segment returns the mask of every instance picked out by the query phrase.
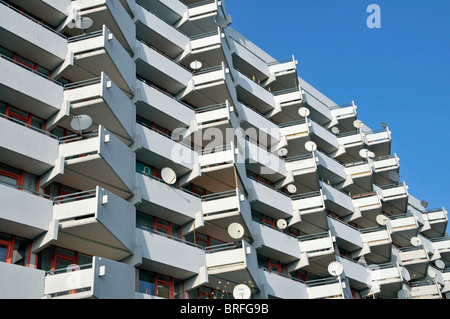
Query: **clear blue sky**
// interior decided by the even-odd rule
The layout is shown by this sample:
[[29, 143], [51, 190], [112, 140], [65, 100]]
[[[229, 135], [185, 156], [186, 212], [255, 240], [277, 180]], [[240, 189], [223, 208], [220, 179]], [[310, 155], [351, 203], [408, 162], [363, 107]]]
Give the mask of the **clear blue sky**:
[[[301, 77], [339, 105], [354, 100], [358, 107], [358, 118], [373, 129], [380, 129], [380, 122], [387, 122], [392, 133], [392, 153], [396, 153], [400, 159], [400, 175], [409, 187], [409, 192], [414, 196], [429, 203], [429, 208], [445, 207], [450, 212], [450, 144], [449, 140], [450, 102], [450, 0], [442, 0], [282, 0], [278, 1], [262, 0], [225, 0], [226, 12], [232, 16], [232, 27], [278, 60], [294, 56], [299, 61], [298, 70]], [[365, 11], [370, 4], [378, 4], [381, 10], [381, 29], [369, 29], [365, 22], [370, 14]]]

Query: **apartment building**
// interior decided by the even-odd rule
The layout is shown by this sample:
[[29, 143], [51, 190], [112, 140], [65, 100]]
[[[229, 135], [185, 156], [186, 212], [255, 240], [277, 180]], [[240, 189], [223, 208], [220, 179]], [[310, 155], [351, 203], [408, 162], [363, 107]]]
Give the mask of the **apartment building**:
[[233, 28], [223, 0], [0, 0], [0, 298], [38, 299], [120, 298], [127, 299], [233, 299], [237, 286], [245, 285], [254, 299], [281, 298], [289, 299], [364, 298], [400, 299], [447, 298], [450, 290], [450, 239], [446, 232], [448, 219], [445, 208], [429, 209], [426, 203], [409, 193], [407, 183], [399, 179], [400, 159], [391, 149], [391, 132], [386, 125], [372, 130], [357, 115], [355, 102], [339, 106], [300, 77], [294, 55], [278, 62]]

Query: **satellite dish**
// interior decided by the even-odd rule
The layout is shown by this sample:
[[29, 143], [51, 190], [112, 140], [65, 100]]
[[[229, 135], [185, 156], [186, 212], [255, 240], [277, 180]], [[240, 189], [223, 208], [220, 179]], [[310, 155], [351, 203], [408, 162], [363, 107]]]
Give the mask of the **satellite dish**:
[[282, 148], [278, 150], [278, 155], [282, 157], [287, 155], [288, 151], [286, 148]]
[[429, 207], [428, 206], [428, 202], [426, 201], [421, 201], [421, 205], [425, 208]]
[[287, 188], [288, 192], [292, 194], [296, 193], [297, 189], [297, 187], [295, 185], [291, 184], [287, 186]]
[[234, 239], [240, 239], [242, 238], [244, 234], [244, 230], [243, 226], [238, 223], [233, 223], [229, 225], [228, 230], [228, 234]]
[[435, 279], [437, 277], [437, 273], [433, 268], [429, 267], [428, 268], [427, 273], [430, 278]]
[[171, 185], [175, 183], [177, 179], [176, 173], [170, 168], [168, 167], [166, 167], [161, 170], [161, 176], [165, 183]]
[[376, 218], [377, 223], [382, 226], [385, 226], [388, 222], [388, 218], [386, 216], [379, 214]]
[[80, 270], [80, 266], [76, 264], [70, 264], [70, 265], [66, 267], [66, 272], [71, 272]]
[[282, 219], [279, 219], [277, 222], [277, 226], [278, 228], [283, 230], [287, 228], [287, 224], [286, 220]]
[[407, 289], [403, 289], [398, 291], [397, 295], [399, 299], [411, 299], [411, 295], [410, 291], [406, 290]]
[[305, 107], [301, 107], [298, 111], [299, 115], [302, 117], [306, 117], [310, 115], [310, 111], [309, 109]]
[[411, 278], [410, 274], [406, 268], [402, 268], [401, 275], [402, 277], [406, 282], [410, 280]]
[[400, 176], [397, 172], [393, 171], [390, 171], [388, 174], [388, 175], [391, 180], [391, 181], [395, 182], [399, 182], [400, 178]]
[[364, 158], [368, 158], [371, 157], [371, 151], [370, 151], [366, 149], [361, 149], [359, 152], [360, 157]]
[[201, 68], [202, 67], [202, 63], [200, 61], [194, 60], [196, 61], [192, 61], [190, 64], [190, 67], [195, 70], [197, 70]]
[[338, 127], [332, 127], [331, 130], [332, 133], [336, 135], [340, 133], [340, 131]]
[[376, 154], [373, 152], [369, 152], [369, 158], [375, 158]]
[[384, 122], [382, 122], [381, 125], [383, 128], [387, 128], [388, 126], [388, 124]]
[[332, 262], [328, 265], [328, 271], [331, 275], [336, 277], [341, 275], [343, 271], [343, 267], [342, 264], [336, 261]]
[[91, 117], [87, 115], [76, 115], [78, 116], [74, 116], [70, 124], [72, 128], [73, 129], [80, 132], [81, 133], [85, 130], [89, 128], [92, 124], [93, 122]]
[[250, 299], [251, 295], [251, 291], [249, 287], [247, 285], [243, 284], [238, 284], [233, 290], [233, 297], [236, 299]]
[[75, 27], [79, 29], [82, 29], [83, 31], [89, 28], [93, 25], [93, 21], [91, 18], [87, 17], [80, 17], [75, 23]]
[[421, 245], [421, 239], [417, 237], [412, 237], [410, 241], [413, 246], [417, 247]]
[[354, 127], [358, 129], [362, 128], [364, 125], [362, 121], [360, 120], [355, 120], [353, 123]]
[[440, 269], [444, 269], [445, 267], [445, 263], [440, 259], [438, 259], [434, 261], [435, 266]]
[[316, 150], [317, 149], [317, 145], [313, 141], [309, 141], [305, 143], [305, 149], [308, 151], [312, 152]]

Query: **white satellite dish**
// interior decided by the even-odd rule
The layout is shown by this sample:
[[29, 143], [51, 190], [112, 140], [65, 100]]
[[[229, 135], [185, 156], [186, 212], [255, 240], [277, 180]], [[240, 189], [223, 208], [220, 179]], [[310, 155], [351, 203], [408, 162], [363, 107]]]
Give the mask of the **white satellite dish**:
[[93, 21], [91, 18], [87, 17], [80, 17], [75, 23], [75, 27], [79, 29], [82, 29], [83, 31], [89, 28], [93, 25]]
[[421, 244], [421, 239], [417, 237], [412, 237], [410, 240], [411, 244], [416, 247], [420, 246]]
[[298, 111], [299, 115], [302, 117], [306, 117], [310, 115], [310, 111], [309, 109], [305, 107], [301, 107]]
[[360, 120], [355, 120], [353, 123], [354, 127], [358, 129], [362, 128], [364, 125], [362, 121]]
[[400, 180], [400, 176], [397, 172], [393, 171], [390, 171], [388, 174], [388, 175], [391, 180], [391, 181], [395, 182], [399, 182]]
[[382, 122], [381, 125], [383, 128], [387, 128], [388, 126], [388, 124], [384, 122]]
[[383, 226], [387, 225], [388, 221], [388, 218], [386, 216], [379, 214], [376, 218], [377, 223], [382, 226]]
[[427, 201], [421, 201], [421, 205], [425, 208], [427, 208], [429, 204], [428, 203]]
[[177, 179], [176, 173], [170, 168], [168, 167], [166, 167], [161, 170], [161, 176], [165, 183], [171, 185], [175, 183]]
[[279, 219], [277, 222], [277, 226], [278, 228], [283, 230], [287, 228], [288, 225], [287, 224], [286, 220], [282, 219]]
[[92, 124], [93, 122], [91, 117], [87, 115], [76, 115], [78, 116], [74, 116], [70, 124], [72, 128], [73, 129], [81, 133], [85, 130], [89, 128]]
[[282, 157], [287, 155], [288, 154], [288, 150], [286, 148], [282, 148], [278, 150], [278, 155]]
[[407, 289], [403, 289], [398, 291], [397, 295], [399, 299], [411, 299], [411, 295], [410, 291], [406, 290]]
[[305, 149], [308, 151], [312, 152], [316, 150], [317, 148], [317, 144], [312, 141], [307, 141], [305, 144]]
[[411, 278], [409, 271], [405, 268], [402, 268], [401, 275], [404, 280], [404, 281], [408, 282]]
[[429, 267], [428, 268], [427, 273], [430, 278], [435, 279], [437, 277], [437, 273], [433, 268]]
[[192, 61], [190, 64], [190, 67], [195, 70], [197, 70], [201, 68], [202, 67], [202, 63], [200, 61], [194, 60], [196, 61]]
[[238, 284], [233, 290], [233, 297], [236, 299], [250, 299], [251, 295], [251, 291], [249, 287], [247, 285], [243, 284]]
[[288, 192], [292, 194], [296, 193], [297, 189], [297, 187], [293, 184], [289, 184], [287, 187]]
[[371, 157], [371, 151], [367, 149], [361, 149], [359, 152], [360, 157], [364, 158], [368, 158]]
[[332, 133], [336, 135], [340, 133], [340, 131], [338, 127], [332, 127], [331, 130]]
[[435, 266], [440, 269], [444, 269], [445, 267], [445, 263], [440, 259], [438, 259], [434, 261]]
[[343, 265], [340, 263], [336, 261], [332, 262], [328, 265], [328, 272], [333, 276], [337, 277], [341, 275], [343, 271]]
[[228, 230], [228, 234], [234, 239], [240, 239], [242, 238], [244, 234], [244, 230], [243, 226], [238, 223], [233, 223], [229, 225]]

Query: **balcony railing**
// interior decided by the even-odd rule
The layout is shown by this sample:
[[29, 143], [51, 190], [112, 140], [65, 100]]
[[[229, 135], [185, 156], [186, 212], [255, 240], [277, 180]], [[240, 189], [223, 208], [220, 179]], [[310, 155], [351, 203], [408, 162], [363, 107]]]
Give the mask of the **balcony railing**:
[[4, 118], [15, 123], [30, 129], [49, 137], [53, 138], [54, 139], [59, 140], [59, 138], [55, 135], [52, 134], [47, 131], [42, 130], [24, 122], [12, 117], [6, 115], [2, 113], [0, 113], [0, 118]]
[[51, 196], [43, 193], [28, 189], [23, 187], [24, 186], [19, 186], [11, 184], [10, 184], [0, 181], [0, 185], [6, 186], [12, 188], [29, 193], [35, 195], [39, 197], [43, 197], [43, 198], [51, 200], [52, 198]]
[[71, 194], [53, 197], [53, 201], [56, 205], [68, 203], [70, 202], [93, 198], [96, 196], [96, 191], [95, 189], [93, 190], [85, 191]]
[[157, 231], [151, 228], [141, 225], [136, 225], [136, 228], [141, 229], [147, 232], [160, 236], [176, 241], [180, 243], [185, 244], [202, 250], [206, 250], [205, 249], [204, 247], [194, 243], [188, 241], [184, 239], [179, 238], [175, 236], [170, 235], [162, 232]]
[[237, 241], [239, 242], [227, 243], [211, 246], [206, 247], [206, 253], [210, 254], [213, 253], [225, 251], [230, 250], [239, 249], [243, 247], [242, 245], [242, 241]]

